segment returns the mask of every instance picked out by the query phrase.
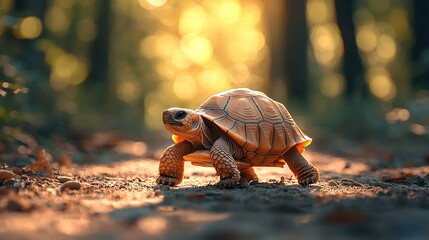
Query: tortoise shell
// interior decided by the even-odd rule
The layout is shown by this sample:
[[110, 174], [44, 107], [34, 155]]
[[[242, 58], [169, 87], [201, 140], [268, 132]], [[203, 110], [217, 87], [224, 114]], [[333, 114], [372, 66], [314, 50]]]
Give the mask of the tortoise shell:
[[293, 119], [284, 105], [270, 98], [262, 92], [252, 90], [245, 88], [239, 88], [219, 93], [210, 97], [196, 109], [196, 112], [213, 123], [222, 130], [234, 141], [241, 146], [245, 153], [244, 158], [239, 160], [254, 166], [283, 166], [284, 162], [281, 156], [294, 146], [301, 152], [311, 143], [312, 139], [302, 132]]

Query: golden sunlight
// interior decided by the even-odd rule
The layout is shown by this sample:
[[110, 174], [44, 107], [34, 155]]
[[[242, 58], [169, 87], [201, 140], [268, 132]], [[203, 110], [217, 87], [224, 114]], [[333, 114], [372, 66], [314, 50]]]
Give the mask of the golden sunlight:
[[386, 70], [382, 69], [371, 69], [368, 73], [367, 79], [368, 81], [370, 90], [373, 95], [380, 99], [384, 101], [388, 101], [392, 99], [396, 96], [396, 87], [391, 79], [390, 75]]
[[190, 61], [198, 65], [204, 65], [208, 63], [211, 59], [212, 58], [213, 48], [211, 42], [207, 39], [203, 37], [197, 35], [191, 34], [187, 34], [181, 39], [180, 44], [181, 48], [186, 55]]
[[17, 24], [18, 25], [14, 27], [14, 33], [17, 38], [26, 39], [32, 39], [36, 38], [41, 34], [42, 30], [42, 23], [40, 19], [34, 16], [30, 16], [25, 18]]
[[136, 81], [122, 81], [117, 89], [117, 94], [119, 98], [125, 102], [130, 103], [136, 101], [141, 95], [141, 93], [139, 85]]
[[56, 33], [60, 32], [64, 32], [69, 28], [72, 19], [66, 15], [66, 11], [59, 7], [53, 6], [49, 8], [45, 14], [45, 21], [47, 28], [51, 31]]
[[85, 64], [81, 63], [74, 55], [66, 53], [56, 48], [50, 48], [53, 50], [48, 50], [47, 60], [52, 62], [52, 69], [50, 83], [52, 88], [58, 91], [66, 89], [70, 84], [77, 85], [81, 83], [86, 77], [88, 73], [88, 70]]
[[378, 42], [378, 38], [374, 27], [372, 24], [366, 24], [362, 26], [357, 30], [356, 40], [357, 44], [357, 45], [361, 50], [367, 53], [374, 51], [374, 50], [377, 46]]
[[[310, 42], [314, 56], [318, 64], [325, 68], [329, 72], [326, 74], [331, 74], [336, 72], [343, 53], [343, 45], [339, 30], [335, 22], [335, 19], [332, 13], [334, 12], [333, 0], [313, 0], [308, 2], [306, 11], [307, 19], [310, 30]], [[326, 86], [326, 81], [325, 83], [321, 83], [321, 85]]]
[[241, 6], [236, 1], [232, 0], [224, 0], [220, 1], [216, 1], [216, 3], [214, 11], [216, 15], [217, 16], [218, 16], [220, 20], [228, 24], [235, 23], [233, 22], [237, 21], [241, 13]]
[[391, 37], [387, 35], [382, 35], [379, 37], [378, 44], [376, 49], [376, 53], [381, 57], [387, 60], [390, 60], [395, 57], [396, 53], [396, 44], [392, 37]]
[[168, 0], [147, 0], [147, 2], [151, 5], [155, 7], [159, 7], [163, 6], [166, 2]]
[[193, 75], [187, 74], [180, 74], [182, 75], [178, 75], [174, 81], [174, 83], [173, 87], [175, 95], [180, 99], [187, 100], [193, 99], [195, 97], [197, 90], [195, 81], [192, 76]]
[[203, 30], [206, 23], [207, 14], [203, 7], [196, 5], [198, 6], [193, 6], [189, 8], [185, 9], [181, 15], [179, 23], [179, 32], [183, 35], [190, 33], [198, 33], [202, 31]]
[[315, 57], [319, 64], [326, 67], [331, 68], [335, 67], [338, 63], [343, 52], [342, 45], [342, 41], [339, 35], [339, 31], [337, 27], [333, 24], [324, 24], [324, 25], [313, 27], [310, 33], [310, 38], [314, 51]]
[[327, 76], [322, 79], [319, 86], [321, 92], [324, 96], [333, 98], [338, 96], [342, 93], [344, 89], [345, 81], [343, 76], [338, 74], [333, 74], [328, 76]]
[[[205, 0], [192, 2], [173, 0], [164, 2], [158, 5], [146, 0], [139, 0], [137, 4], [141, 6], [140, 11], [149, 11], [155, 22], [160, 22], [155, 32], [151, 32], [140, 40], [139, 45], [140, 55], [151, 59], [155, 67], [155, 71], [161, 82], [154, 94], [158, 96], [168, 94], [168, 98], [156, 101], [151, 97], [145, 98], [145, 117], [151, 128], [159, 128], [163, 126], [158, 121], [160, 112], [164, 109], [179, 103], [184, 107], [195, 107], [212, 94], [233, 87], [240, 87], [250, 84], [255, 88], [263, 87], [267, 77], [267, 71], [260, 69], [264, 62], [269, 61], [269, 52], [267, 48], [265, 32], [262, 24], [264, 18], [261, 1], [257, 0], [244, 1], [240, 0], [231, 0], [213, 1]], [[169, 12], [162, 16], [161, 12]]]
[[322, 24], [331, 20], [332, 16], [332, 12], [328, 7], [328, 6], [325, 1], [321, 0], [309, 0], [307, 3], [306, 13], [307, 19], [308, 20], [310, 24]]

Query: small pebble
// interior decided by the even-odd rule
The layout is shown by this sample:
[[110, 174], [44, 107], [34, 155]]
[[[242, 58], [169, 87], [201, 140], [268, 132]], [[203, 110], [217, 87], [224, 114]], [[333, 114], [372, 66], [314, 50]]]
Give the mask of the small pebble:
[[281, 176], [280, 181], [280, 183], [284, 183], [285, 181], [285, 177], [283, 176]]
[[67, 176], [60, 176], [59, 175], [58, 180], [60, 183], [64, 183], [72, 180], [72, 178]]
[[14, 178], [15, 174], [9, 171], [5, 170], [0, 170], [0, 180], [3, 181], [8, 180]]
[[7, 188], [12, 188], [16, 190], [18, 190], [22, 188], [22, 185], [20, 181], [15, 181], [17, 180], [9, 179], [11, 180], [7, 180], [3, 182], [3, 186], [5, 186]]
[[346, 165], [345, 163], [344, 169], [347, 169], [351, 167], [351, 162], [346, 162]]
[[331, 186], [338, 186], [338, 183], [333, 180], [329, 180], [328, 185]]
[[75, 181], [69, 181], [65, 182], [61, 187], [60, 190], [63, 191], [66, 189], [75, 190], [79, 190], [81, 188], [81, 184], [79, 182]]
[[155, 196], [157, 197], [161, 195], [162, 195], [162, 194], [161, 190], [157, 189], [156, 189], [154, 193]]
[[349, 186], [364, 187], [363, 184], [360, 183], [352, 179], [343, 179], [342, 181], [341, 179], [341, 184], [345, 186]]

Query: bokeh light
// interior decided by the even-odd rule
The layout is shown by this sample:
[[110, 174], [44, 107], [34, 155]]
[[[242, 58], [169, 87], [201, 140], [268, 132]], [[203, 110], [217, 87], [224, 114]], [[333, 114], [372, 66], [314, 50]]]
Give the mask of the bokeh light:
[[51, 31], [56, 33], [63, 32], [67, 31], [71, 23], [71, 19], [65, 14], [67, 14], [65, 10], [61, 8], [56, 6], [52, 6], [52, 7], [48, 9], [45, 15], [45, 21], [47, 28]]
[[216, 5], [214, 7], [214, 13], [218, 16], [220, 20], [228, 24], [230, 24], [236, 22], [240, 16], [241, 12], [241, 7], [236, 1], [232, 0], [222, 0], [220, 1], [216, 1]]
[[207, 18], [207, 13], [202, 6], [197, 5], [185, 9], [182, 13], [180, 17], [179, 24], [179, 32], [183, 35], [190, 33], [197, 33], [201, 32], [204, 28], [206, 24]]
[[190, 100], [194, 98], [197, 92], [197, 88], [196, 83], [192, 76], [192, 75], [184, 73], [185, 74], [178, 75], [174, 81], [174, 83], [173, 87], [175, 95], [179, 98], [185, 100]]
[[211, 60], [213, 51], [212, 43], [207, 39], [206, 38], [191, 34], [187, 34], [181, 39], [180, 44], [181, 48], [186, 55], [190, 61], [198, 65], [205, 65]]
[[337, 97], [342, 93], [344, 89], [345, 81], [343, 76], [338, 74], [331, 74], [321, 79], [319, 88], [322, 94], [327, 97], [331, 97], [332, 98]]
[[322, 96], [332, 98], [340, 97], [344, 90], [345, 82], [344, 78], [341, 74], [340, 63], [342, 61], [343, 53], [343, 44], [338, 27], [335, 21], [336, 19], [335, 15], [334, 2], [331, 0], [308, 0], [306, 10], [307, 21], [309, 28], [309, 38], [313, 55], [316, 62], [323, 70], [318, 78], [318, 88]]
[[385, 101], [391, 100], [396, 94], [396, 87], [394, 83], [393, 83], [389, 73], [384, 69], [370, 69], [367, 76], [367, 80], [369, 84], [369, 88], [372, 94], [378, 98]]
[[52, 69], [50, 81], [51, 87], [56, 90], [60, 91], [64, 90], [69, 86], [74, 86], [79, 84], [83, 82], [86, 78], [88, 74], [88, 70], [87, 65], [80, 60], [75, 56], [71, 54], [63, 52], [61, 49], [53, 47], [47, 51], [47, 62], [52, 65]]
[[332, 18], [332, 12], [329, 8], [327, 2], [322, 0], [309, 0], [307, 4], [307, 8], [306, 12], [307, 20], [311, 25], [322, 24], [327, 22], [331, 20]]
[[374, 96], [382, 101], [386, 101], [390, 102], [395, 100], [399, 97], [403, 97], [409, 95], [408, 88], [404, 86], [405, 79], [411, 78], [409, 66], [406, 62], [405, 53], [412, 39], [409, 16], [406, 11], [407, 4], [394, 4], [395, 8], [390, 0], [384, 0], [380, 1], [371, 1], [366, 4], [359, 5], [354, 17], [357, 26], [356, 37], [357, 46], [361, 52], [361, 56], [365, 66], [367, 78], [366, 78], [370, 91]]
[[41, 34], [42, 30], [42, 23], [40, 19], [34, 16], [30, 16], [23, 19], [15, 26], [14, 33], [17, 38], [24, 39], [32, 39], [36, 38]]
[[139, 82], [133, 81], [125, 80], [123, 81], [122, 81], [117, 89], [117, 93], [120, 99], [128, 103], [132, 103], [139, 99], [141, 95], [140, 87], [138, 83]]
[[378, 43], [378, 37], [375, 30], [373, 25], [371, 24], [366, 24], [358, 28], [356, 36], [356, 41], [359, 48], [364, 52], [369, 53], [373, 51], [377, 47]]
[[[195, 108], [210, 95], [230, 88], [248, 86], [255, 88], [263, 87], [268, 78], [267, 71], [263, 70], [264, 62], [268, 61], [269, 55], [266, 44], [264, 24], [262, 24], [263, 14], [261, 1], [257, 0], [245, 1], [232, 0], [212, 1], [207, 0], [197, 1], [155, 1], [139, 0], [138, 5], [145, 14], [149, 14], [157, 26], [154, 30], [148, 28], [148, 34], [140, 39], [138, 43], [139, 55], [143, 58], [150, 59], [154, 67], [156, 76], [160, 82], [158, 88], [153, 90], [145, 99], [145, 121], [151, 129], [163, 127], [159, 120], [160, 114], [164, 109], [175, 106]], [[161, 96], [169, 96], [165, 98]]]

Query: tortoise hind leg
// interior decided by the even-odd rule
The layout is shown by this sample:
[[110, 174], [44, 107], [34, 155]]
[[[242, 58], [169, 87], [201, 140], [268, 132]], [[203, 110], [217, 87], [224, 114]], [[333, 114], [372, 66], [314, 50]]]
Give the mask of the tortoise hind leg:
[[318, 181], [320, 177], [320, 175], [318, 171], [313, 164], [309, 163], [299, 152], [296, 148], [295, 146], [288, 151], [284, 154], [284, 158], [289, 167], [294, 174], [298, 181], [300, 185], [306, 186], [307, 185], [312, 184]]
[[240, 181], [247, 181], [245, 182], [249, 183], [253, 181], [258, 181], [259, 179], [253, 168], [254, 167], [248, 167], [239, 169], [240, 171], [240, 177], [241, 177]]

